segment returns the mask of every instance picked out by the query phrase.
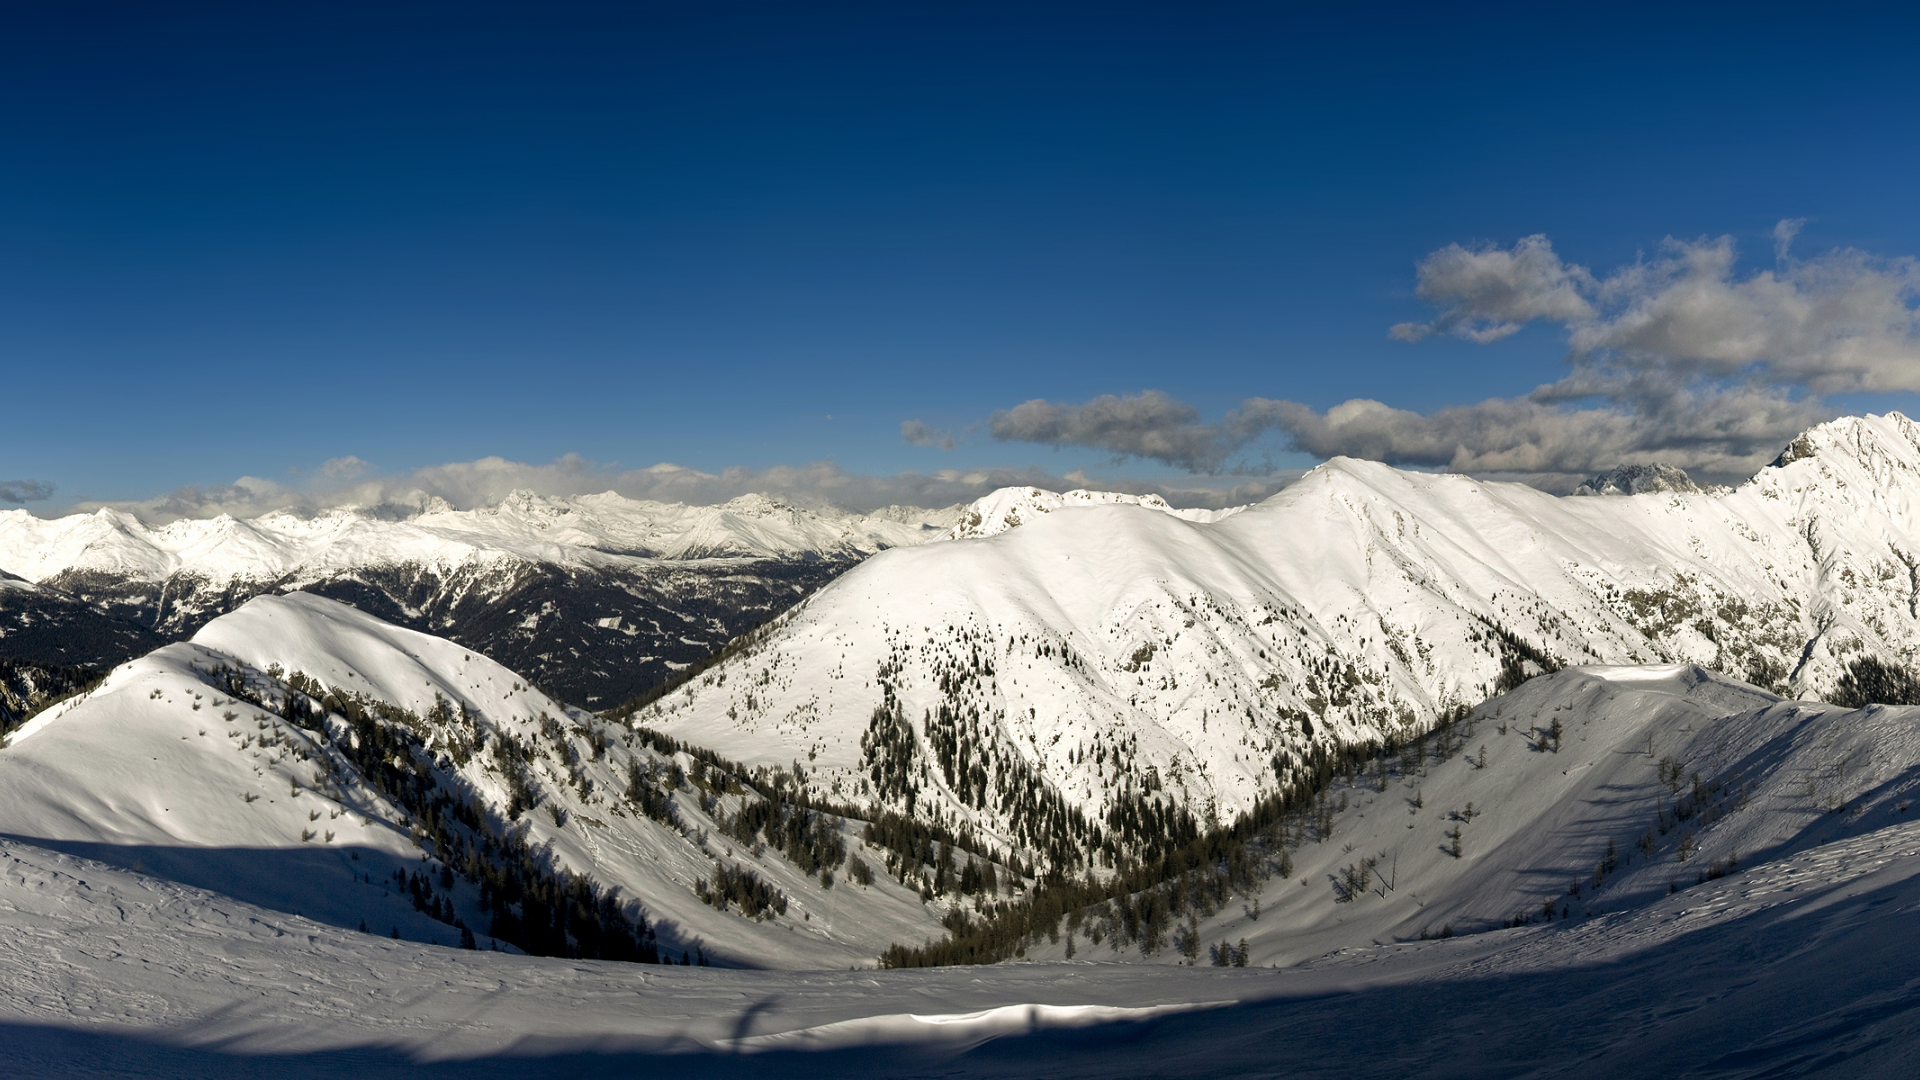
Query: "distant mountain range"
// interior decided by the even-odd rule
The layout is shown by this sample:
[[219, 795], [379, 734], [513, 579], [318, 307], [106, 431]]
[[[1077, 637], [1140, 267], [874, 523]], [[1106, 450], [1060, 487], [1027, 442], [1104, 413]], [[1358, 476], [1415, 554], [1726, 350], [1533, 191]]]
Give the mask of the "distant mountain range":
[[611, 493], [560, 499], [515, 491], [496, 505], [462, 512], [440, 502], [398, 520], [382, 512], [340, 509], [309, 517], [282, 512], [246, 520], [223, 516], [154, 526], [117, 509], [44, 520], [22, 510], [0, 513], [0, 657], [101, 668], [183, 638], [254, 596], [302, 590], [349, 603], [395, 624], [447, 636], [508, 664], [571, 703], [604, 709], [659, 683], [802, 598], [874, 552], [953, 537], [996, 534], [1063, 505], [1140, 504], [1192, 520], [1210, 520], [1234, 511], [1176, 510], [1156, 496], [1004, 489], [969, 505], [936, 510], [893, 506], [866, 515], [799, 506], [752, 494], [713, 507], [630, 500]]
[[495, 506], [461, 512], [442, 505], [401, 521], [349, 509], [307, 517], [281, 512], [249, 520], [221, 517], [151, 526], [130, 514], [110, 509], [49, 520], [19, 510], [0, 514], [0, 588], [0, 655], [103, 667], [185, 636], [256, 595], [302, 590], [343, 600], [391, 622], [447, 636], [501, 660], [570, 702], [604, 708], [659, 681], [781, 610], [873, 552], [941, 537], [958, 513], [895, 507], [865, 515], [799, 507], [754, 494], [708, 508], [632, 500], [611, 494], [552, 499], [517, 491]]

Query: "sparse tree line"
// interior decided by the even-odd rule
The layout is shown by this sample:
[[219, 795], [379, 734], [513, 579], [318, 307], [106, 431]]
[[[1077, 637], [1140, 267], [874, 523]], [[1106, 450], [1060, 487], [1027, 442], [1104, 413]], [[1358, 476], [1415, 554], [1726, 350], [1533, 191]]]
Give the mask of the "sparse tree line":
[[[900, 881], [920, 890], [924, 901], [956, 891], [970, 895], [999, 889], [997, 866], [1012, 868], [1017, 862], [1010, 856], [997, 856], [965, 829], [956, 834], [940, 824], [884, 810], [874, 814], [822, 799], [807, 790], [803, 769], [748, 769], [715, 753], [641, 726], [633, 733], [662, 755], [685, 755], [695, 762], [690, 772], [676, 764], [643, 770], [630, 766], [629, 801], [666, 821], [672, 806], [657, 785], [705, 792], [704, 808], [720, 823], [722, 833], [746, 848], [764, 844], [780, 852], [804, 873], [816, 876], [830, 889], [841, 866], [859, 885], [872, 885], [873, 867], [847, 851], [844, 836], [848, 824], [865, 819], [862, 840], [888, 853], [885, 868]], [[728, 895], [720, 883], [752, 872], [740, 869], [729, 879], [717, 872], [702, 898]], [[740, 807], [729, 815], [719, 803], [719, 795], [739, 796]], [[1019, 869], [1008, 874], [1012, 884]], [[784, 897], [775, 910], [784, 911]]]
[[[1336, 749], [1318, 743], [1296, 764], [1279, 755], [1273, 760], [1279, 787], [1227, 826], [1207, 829], [1182, 808], [1159, 799], [1118, 800], [1108, 815], [1107, 832], [1128, 837], [1133, 857], [1120, 859], [1112, 873], [1068, 875], [1057, 866], [1043, 873], [1028, 896], [949, 913], [947, 938], [915, 947], [894, 943], [880, 957], [883, 967], [914, 967], [997, 962], [1019, 955], [1042, 938], [1058, 942], [1064, 922], [1071, 957], [1076, 933], [1094, 944], [1137, 948], [1149, 956], [1173, 943], [1190, 963], [1202, 951], [1197, 922], [1219, 910], [1236, 891], [1245, 892], [1273, 875], [1292, 876], [1292, 849], [1333, 838], [1335, 814], [1347, 807], [1346, 791], [1334, 791], [1337, 780], [1350, 787], [1367, 780], [1384, 792], [1394, 776], [1411, 777], [1431, 760], [1440, 763], [1463, 754], [1475, 732], [1471, 712], [1463, 707], [1445, 712], [1429, 733]], [[1333, 880], [1335, 900], [1352, 899], [1383, 881], [1377, 860], [1361, 860]], [[1471, 808], [1454, 816], [1470, 821]]]
[[107, 671], [85, 667], [75, 667], [29, 660], [0, 658], [0, 739], [40, 712], [65, 700], [90, 692], [104, 680]]
[[[290, 673], [282, 686], [276, 665], [263, 680], [224, 666], [209, 674], [212, 682], [229, 694], [312, 732], [355, 769], [366, 786], [409, 815], [416, 840], [433, 852], [444, 887], [450, 890], [455, 872], [478, 888], [481, 907], [490, 913], [490, 936], [532, 954], [656, 963], [662, 960], [655, 933], [642, 907], [580, 875], [551, 865], [551, 856], [529, 844], [525, 826], [510, 823], [536, 803], [526, 776], [527, 746], [507, 732], [488, 737], [463, 707], [458, 714], [441, 698], [427, 718], [359, 693], [327, 689], [300, 672]], [[489, 747], [502, 765], [513, 797], [504, 821], [496, 819], [453, 770], [454, 757]], [[449, 922], [453, 904], [428, 895], [425, 876], [410, 880], [408, 889], [420, 911]], [[427, 734], [446, 735], [445, 749], [437, 753], [427, 747]]]

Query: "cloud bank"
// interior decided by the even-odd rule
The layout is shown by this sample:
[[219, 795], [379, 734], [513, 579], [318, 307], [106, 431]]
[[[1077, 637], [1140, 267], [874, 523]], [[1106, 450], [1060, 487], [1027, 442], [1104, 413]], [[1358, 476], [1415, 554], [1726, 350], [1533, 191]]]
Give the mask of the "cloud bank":
[[1416, 295], [1438, 311], [1433, 320], [1394, 325], [1389, 336], [1409, 343], [1443, 335], [1483, 344], [1507, 338], [1531, 322], [1559, 323], [1567, 338], [1566, 375], [1527, 394], [1415, 414], [1371, 399], [1352, 399], [1322, 412], [1291, 401], [1250, 397], [1218, 423], [1203, 423], [1196, 410], [1158, 391], [1070, 406], [1035, 400], [994, 415], [991, 428], [998, 438], [1091, 448], [1213, 473], [1257, 438], [1276, 431], [1295, 449], [1323, 457], [1348, 455], [1401, 465], [1529, 476], [1550, 489], [1626, 462], [1664, 460], [1721, 483], [1745, 478], [1803, 429], [1835, 415], [1825, 400], [1836, 393], [1920, 391], [1920, 262], [1842, 249], [1799, 260], [1789, 251], [1804, 222], [1786, 219], [1773, 230], [1775, 266], [1742, 275], [1732, 238], [1664, 241], [1656, 254], [1604, 275], [1561, 259], [1545, 236], [1526, 237], [1510, 248], [1447, 246], [1418, 263]]
[[1157, 390], [1148, 390], [1131, 397], [1104, 395], [1081, 405], [1061, 405], [1037, 398], [991, 415], [988, 428], [997, 439], [1050, 444], [1056, 448], [1070, 445], [1103, 450], [1119, 458], [1131, 457], [1155, 460], [1196, 473], [1220, 473], [1229, 457], [1271, 425], [1271, 402], [1253, 398], [1218, 423], [1202, 423], [1197, 409]]
[[56, 486], [50, 482], [29, 479], [15, 480], [0, 481], [0, 502], [19, 504], [30, 502], [44, 501], [52, 497]]
[[1061, 476], [1037, 469], [953, 469], [879, 476], [851, 473], [830, 462], [762, 469], [732, 468], [713, 473], [666, 463], [635, 470], [610, 469], [573, 454], [540, 465], [494, 457], [427, 467], [385, 476], [357, 458], [334, 459], [288, 484], [250, 476], [222, 485], [188, 485], [148, 500], [79, 504], [66, 512], [90, 512], [106, 507], [126, 511], [153, 523], [222, 515], [246, 519], [277, 511], [308, 515], [344, 507], [398, 520], [442, 504], [461, 510], [493, 505], [518, 489], [556, 498], [611, 491], [633, 499], [700, 505], [718, 504], [746, 494], [767, 494], [807, 506], [871, 512], [891, 507], [941, 508], [970, 501], [1003, 486], [1033, 486], [1059, 491], [1081, 486], [1163, 496], [1176, 505], [1220, 507], [1256, 501], [1274, 493], [1298, 474], [1264, 477], [1228, 486], [1205, 484], [1173, 485], [1091, 479], [1079, 471]]

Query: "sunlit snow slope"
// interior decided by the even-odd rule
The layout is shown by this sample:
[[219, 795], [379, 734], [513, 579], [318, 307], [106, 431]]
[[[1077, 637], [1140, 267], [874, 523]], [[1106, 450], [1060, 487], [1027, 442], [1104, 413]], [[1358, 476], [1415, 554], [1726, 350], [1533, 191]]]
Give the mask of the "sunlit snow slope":
[[[813, 877], [764, 843], [742, 844], [724, 834], [718, 819], [760, 799], [751, 789], [711, 787], [693, 757], [663, 754], [543, 695], [514, 673], [455, 643], [389, 625], [345, 605], [306, 594], [256, 598], [193, 636], [115, 669], [99, 689], [35, 716], [0, 752], [0, 833], [134, 867], [343, 926], [453, 945], [463, 923], [486, 945], [492, 920], [472, 869], [476, 846], [507, 844], [547, 872], [578, 874], [631, 913], [643, 914], [669, 960], [696, 951], [728, 964], [810, 966], [867, 962], [892, 939], [924, 936], [938, 926], [916, 895], [882, 876], [871, 885]], [[695, 893], [719, 868], [755, 874], [785, 898], [784, 911], [715, 908]], [[358, 727], [318, 703], [336, 699], [405, 710], [399, 721], [375, 718]], [[426, 910], [391, 877], [396, 870], [428, 878]], [[856, 854], [866, 849], [850, 825], [834, 817], [822, 823]], [[389, 739], [375, 762], [366, 739]], [[639, 790], [656, 806], [643, 814]]]
[[1061, 507], [999, 536], [883, 552], [833, 583], [725, 662], [632, 718], [747, 761], [804, 766], [817, 790], [931, 812], [1012, 841], [1040, 836], [1036, 816], [1062, 813], [1033, 791], [1053, 792], [1095, 824], [1126, 800], [1162, 798], [1226, 820], [1325, 745], [1401, 738], [1542, 670], [1570, 664], [1696, 663], [1784, 693], [1828, 696], [1863, 655], [1905, 666], [1920, 648], [1920, 426], [1896, 414], [1842, 420], [1810, 430], [1758, 476], [1732, 493], [1560, 499], [1530, 488], [1336, 458], [1261, 505], [1209, 524], [1133, 506]]

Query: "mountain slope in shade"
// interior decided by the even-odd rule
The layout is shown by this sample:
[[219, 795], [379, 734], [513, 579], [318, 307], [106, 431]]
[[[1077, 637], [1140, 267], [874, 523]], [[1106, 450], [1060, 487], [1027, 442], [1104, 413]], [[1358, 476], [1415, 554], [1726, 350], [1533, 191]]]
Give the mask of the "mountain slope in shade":
[[[476, 849], [507, 841], [545, 871], [579, 874], [631, 911], [643, 912], [669, 959], [697, 950], [728, 964], [836, 967], [869, 960], [892, 939], [924, 936], [938, 927], [918, 896], [881, 875], [870, 885], [805, 872], [759, 835], [734, 840], [724, 829], [729, 816], [762, 801], [751, 787], [709, 784], [707, 767], [688, 755], [662, 753], [544, 695], [516, 674], [452, 642], [399, 628], [322, 597], [260, 597], [181, 642], [115, 669], [97, 690], [44, 711], [11, 735], [0, 759], [0, 833], [125, 865], [332, 923], [453, 945], [460, 938], [456, 918], [486, 943], [493, 916], [471, 868]], [[716, 868], [753, 873], [785, 902], [754, 917], [702, 901], [699, 889], [717, 885]], [[405, 711], [358, 725], [315, 704], [338, 697]], [[821, 815], [817, 832], [878, 861], [846, 822]], [[393, 877], [395, 871], [427, 877], [427, 912]], [[635, 794], [636, 782], [656, 808], [650, 815]]]
[[1841, 420], [1809, 431], [1778, 464], [1727, 496], [1667, 493], [1616, 498], [1557, 498], [1530, 488], [1336, 458], [1257, 507], [1208, 525], [1133, 506], [1064, 507], [1000, 536], [884, 552], [834, 582], [721, 665], [632, 718], [756, 763], [806, 762], [811, 785], [884, 805], [914, 804], [1012, 843], [1045, 846], [1049, 835], [1091, 832], [1063, 821], [1075, 811], [1097, 828], [1130, 803], [1162, 801], [1226, 821], [1333, 745], [1405, 738], [1535, 673], [1569, 664], [1696, 663], [1774, 690], [1815, 697], [1833, 693], [1863, 656], [1905, 666], [1920, 650], [1920, 427], [1899, 414]]
[[165, 639], [143, 626], [121, 619], [100, 607], [51, 588], [43, 587], [0, 572], [0, 658], [25, 658], [69, 667], [104, 667], [158, 647]]

